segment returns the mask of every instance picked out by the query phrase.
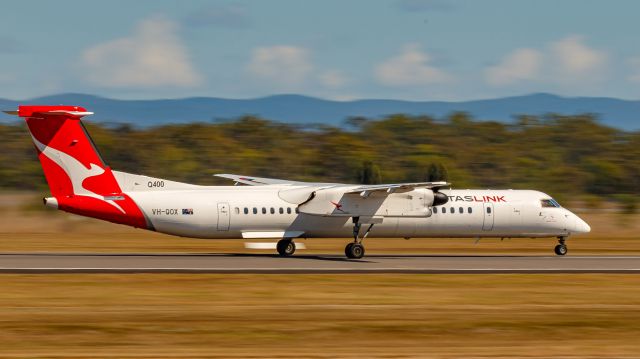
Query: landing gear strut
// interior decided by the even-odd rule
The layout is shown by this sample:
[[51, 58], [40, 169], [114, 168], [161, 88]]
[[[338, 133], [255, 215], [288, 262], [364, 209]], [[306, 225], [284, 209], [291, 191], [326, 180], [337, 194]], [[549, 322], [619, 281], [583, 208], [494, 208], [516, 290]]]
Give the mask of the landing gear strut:
[[278, 240], [277, 246], [277, 250], [279, 254], [279, 255], [284, 257], [293, 255], [296, 249], [296, 246], [292, 239], [288, 238], [286, 238], [279, 241]]
[[348, 244], [345, 248], [345, 254], [347, 258], [354, 259], [359, 259], [363, 257], [365, 253], [365, 249], [362, 243], [363, 240], [367, 237], [374, 225], [372, 222], [369, 226], [365, 232], [361, 237], [360, 234], [361, 224], [359, 221], [359, 217], [353, 217], [353, 224], [354, 222], [353, 231], [354, 241]]
[[554, 251], [556, 255], [564, 256], [567, 252], [567, 247], [565, 243], [566, 237], [558, 237], [558, 240], [559, 244], [555, 246]]

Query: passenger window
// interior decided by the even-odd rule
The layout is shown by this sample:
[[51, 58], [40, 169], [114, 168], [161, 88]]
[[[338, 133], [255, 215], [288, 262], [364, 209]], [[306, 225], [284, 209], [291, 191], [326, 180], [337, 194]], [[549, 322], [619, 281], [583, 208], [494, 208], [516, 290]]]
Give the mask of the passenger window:
[[238, 207], [235, 207], [235, 213], [238, 214], [240, 213], [240, 211]]
[[489, 214], [492, 212], [491, 207], [487, 207], [486, 212]]
[[450, 207], [450, 213], [453, 214], [455, 213], [455, 208], [454, 207]]
[[267, 212], [266, 208], [264, 207], [262, 207], [262, 214], [266, 214]]
[[253, 209], [253, 214], [257, 214], [258, 212], [257, 208], [255, 206]]
[[244, 213], [245, 215], [249, 213], [249, 210], [246, 206], [244, 209]]
[[437, 214], [438, 212], [438, 208], [437, 207], [433, 207], [433, 213]]
[[270, 209], [270, 213], [273, 214], [275, 214], [275, 210], [272, 206]]
[[291, 208], [289, 207], [287, 207], [287, 214], [291, 214]]
[[295, 209], [295, 213], [298, 214], [299, 212], [299, 210], [297, 206]]
[[283, 214], [284, 212], [283, 208], [281, 206], [279, 209], [279, 214]]
[[462, 214], [464, 213], [464, 211], [463, 207], [459, 207], [459, 213]]
[[472, 212], [472, 207], [468, 207], [468, 209], [467, 209], [469, 214], [473, 213]]

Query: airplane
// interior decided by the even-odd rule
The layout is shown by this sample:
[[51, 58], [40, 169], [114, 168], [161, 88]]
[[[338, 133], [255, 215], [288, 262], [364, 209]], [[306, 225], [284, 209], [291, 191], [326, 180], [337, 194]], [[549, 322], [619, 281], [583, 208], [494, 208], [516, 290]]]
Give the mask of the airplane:
[[278, 240], [276, 248], [281, 257], [293, 255], [296, 249], [295, 239], [322, 238], [350, 238], [344, 252], [347, 258], [360, 259], [365, 255], [364, 239], [369, 238], [389, 238], [466, 237], [470, 238], [555, 237], [559, 240], [553, 251], [560, 256], [567, 254], [566, 240], [570, 235], [590, 232], [590, 225], [546, 194], [532, 190], [454, 190], [449, 183], [443, 181], [365, 185], [353, 184], [304, 182], [230, 174], [215, 175], [236, 182], [228, 186], [202, 186], [116, 171], [106, 165], [81, 121], [82, 117], [93, 114], [80, 106], [19, 106], [18, 111], [4, 111], [25, 119], [52, 195], [43, 199], [46, 206], [71, 213], [176, 236], [212, 239], [261, 239]]

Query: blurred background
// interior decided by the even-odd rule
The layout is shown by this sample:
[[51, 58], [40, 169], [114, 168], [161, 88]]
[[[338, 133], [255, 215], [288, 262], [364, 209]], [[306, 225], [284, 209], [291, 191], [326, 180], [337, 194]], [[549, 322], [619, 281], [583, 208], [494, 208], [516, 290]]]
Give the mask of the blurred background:
[[[633, 214], [640, 187], [639, 171], [640, 51], [634, 39], [640, 25], [632, 18], [640, 4], [622, 0], [613, 5], [596, 1], [488, 1], [394, 0], [373, 3], [362, 1], [329, 1], [320, 3], [217, 1], [59, 2], [9, 1], [0, 17], [0, 106], [10, 109], [21, 103], [81, 105], [97, 114], [88, 119], [90, 132], [107, 162], [115, 169], [201, 184], [217, 184], [211, 174], [222, 172], [305, 180], [371, 183], [446, 179], [456, 188], [534, 188], [547, 192], [565, 202], [587, 208], [606, 206]], [[0, 189], [46, 192], [45, 183], [23, 125], [5, 114], [0, 117]], [[29, 19], [14, 14], [29, 14]]]
[[[206, 185], [229, 184], [211, 176], [218, 172], [309, 181], [366, 183], [447, 180], [456, 188], [496, 188], [535, 189], [546, 192], [589, 222], [593, 232], [569, 240], [572, 255], [635, 255], [640, 254], [640, 214], [640, 26], [638, 1], [467, 0], [183, 1], [164, 0], [112, 1], [61, 0], [55, 1], [3, 1], [0, 16], [0, 109], [13, 110], [20, 104], [78, 105], [96, 113], [84, 121], [106, 163], [117, 170]], [[640, 283], [635, 275], [588, 274], [440, 275], [185, 275], [161, 274], [3, 275], [0, 302], [0, 357], [297, 357], [467, 357], [471, 356], [586, 357], [637, 357]], [[247, 253], [240, 241], [204, 241], [165, 236], [44, 209], [41, 198], [49, 192], [25, 124], [0, 113], [0, 253], [68, 252], [115, 253]], [[554, 239], [481, 240], [463, 239], [396, 240], [382, 239], [367, 242], [367, 253], [473, 256], [480, 255], [550, 255]], [[344, 240], [326, 239], [306, 242], [306, 253], [342, 253]]]
[[[80, 105], [96, 113], [84, 120], [106, 163], [116, 170], [205, 185], [230, 184], [212, 174], [229, 173], [319, 182], [376, 183], [447, 180], [456, 188], [536, 189], [547, 193], [586, 219], [594, 230], [585, 237], [595, 240], [575, 250], [602, 251], [601, 238], [636, 238], [640, 185], [640, 47], [635, 45], [640, 26], [633, 17], [640, 3], [622, 0], [613, 4], [597, 1], [467, 1], [417, 0], [300, 2], [283, 0], [271, 2], [227, 1], [118, 1], [106, 3], [67, 0], [54, 3], [30, 1], [8, 2], [0, 16], [0, 109], [14, 109], [20, 104]], [[4, 205], [4, 233], [83, 233], [99, 227], [102, 234], [117, 231], [134, 235], [127, 229], [45, 210], [38, 200], [49, 192], [24, 122], [3, 113], [0, 117], [0, 199]], [[99, 246], [80, 241], [75, 248], [111, 248], [113, 238], [106, 236]], [[608, 251], [635, 250], [635, 241], [623, 244], [608, 242]], [[403, 245], [404, 250], [431, 251], [435, 241], [422, 245]], [[243, 250], [229, 243], [215, 246], [215, 250]], [[390, 243], [379, 250], [395, 251], [398, 243]], [[51, 249], [58, 245], [37, 242], [36, 246]], [[197, 240], [183, 248], [201, 246]], [[331, 246], [316, 244], [319, 252]], [[29, 13], [29, 20], [13, 15]], [[158, 238], [158, 234], [145, 234], [141, 237]]]
[[[394, 0], [373, 3], [362, 1], [329, 1], [320, 3], [217, 1], [59, 2], [9, 1], [0, 17], [0, 106], [11, 110], [21, 103], [82, 105], [97, 115], [88, 118], [90, 132], [108, 164], [119, 170], [202, 184], [216, 184], [212, 173], [234, 173], [305, 180], [371, 183], [446, 179], [456, 188], [533, 188], [545, 191], [567, 204], [588, 208], [608, 207], [629, 213], [635, 212], [640, 185], [639, 172], [640, 50], [634, 41], [640, 25], [632, 18], [640, 4], [622, 0], [612, 5], [596, 1], [488, 1]], [[4, 114], [0, 119], [0, 188], [7, 191], [22, 190], [46, 192], [46, 186], [23, 124]], [[29, 19], [14, 14], [29, 14]]]
[[[7, 3], [0, 17], [0, 108], [13, 109], [20, 104], [81, 105], [96, 114], [86, 118], [87, 127], [104, 159], [113, 169], [199, 184], [230, 184], [212, 176], [218, 172], [309, 181], [362, 183], [447, 180], [456, 188], [495, 188], [536, 189], [547, 193], [588, 220], [593, 229], [588, 238], [635, 236], [640, 185], [640, 100], [640, 49], [635, 38], [640, 29], [633, 16], [640, 8], [636, 1], [618, 1], [614, 5], [597, 1], [444, 1], [440, 0], [328, 1], [322, 3], [226, 1], [150, 1], [97, 3], [69, 0], [53, 3], [26, 1]], [[49, 193], [24, 123], [4, 113], [0, 117], [0, 203], [4, 232], [72, 232], [83, 220], [45, 211], [37, 199]], [[121, 231], [120, 227], [106, 226], [103, 231]], [[28, 20], [14, 14], [30, 13]]]

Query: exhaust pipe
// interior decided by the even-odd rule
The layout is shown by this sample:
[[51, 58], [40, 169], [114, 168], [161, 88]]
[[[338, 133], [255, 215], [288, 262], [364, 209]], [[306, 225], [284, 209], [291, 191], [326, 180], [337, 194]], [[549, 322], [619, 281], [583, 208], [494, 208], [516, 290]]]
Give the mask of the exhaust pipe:
[[58, 209], [58, 200], [54, 197], [45, 197], [44, 199], [43, 197], [43, 202], [46, 207], [49, 207], [54, 209]]

